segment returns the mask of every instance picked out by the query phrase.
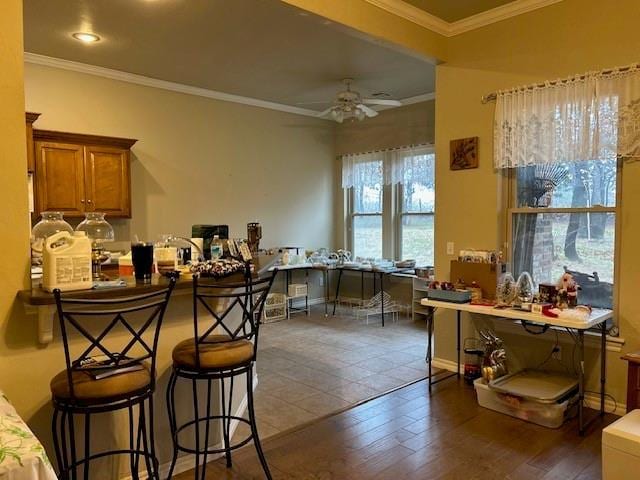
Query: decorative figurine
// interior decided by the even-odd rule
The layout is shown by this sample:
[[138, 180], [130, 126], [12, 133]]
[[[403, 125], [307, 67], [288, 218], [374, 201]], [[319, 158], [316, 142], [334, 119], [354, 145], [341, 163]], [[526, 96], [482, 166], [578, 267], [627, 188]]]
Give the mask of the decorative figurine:
[[558, 281], [556, 286], [558, 293], [557, 307], [561, 309], [574, 308], [578, 305], [578, 291], [580, 287], [576, 282], [570, 273], [564, 273]]
[[516, 283], [511, 273], [507, 272], [501, 277], [497, 287], [496, 296], [497, 304], [503, 306], [510, 306], [513, 302], [516, 296]]

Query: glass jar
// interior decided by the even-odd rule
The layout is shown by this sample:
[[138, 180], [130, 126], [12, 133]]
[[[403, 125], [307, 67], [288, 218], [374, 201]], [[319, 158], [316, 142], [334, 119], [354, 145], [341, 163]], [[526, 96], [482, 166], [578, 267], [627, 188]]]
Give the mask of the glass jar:
[[94, 281], [99, 281], [104, 279], [101, 272], [101, 264], [110, 259], [110, 253], [104, 249], [104, 243], [114, 241], [114, 232], [113, 228], [105, 219], [105, 214], [101, 212], [87, 212], [83, 221], [77, 226], [76, 231], [84, 231], [91, 241], [92, 251], [92, 271]]
[[73, 229], [70, 224], [65, 221], [63, 212], [57, 212], [49, 211], [41, 213], [41, 219], [33, 228], [31, 232], [31, 247], [32, 265], [38, 266], [42, 264], [42, 258], [44, 239], [52, 235], [61, 231], [66, 231], [73, 235]]
[[105, 219], [105, 214], [101, 212], [87, 212], [85, 215], [85, 219], [77, 226], [76, 230], [86, 232], [87, 236], [91, 239], [92, 243], [99, 243], [113, 241], [114, 239], [114, 232], [113, 228]]

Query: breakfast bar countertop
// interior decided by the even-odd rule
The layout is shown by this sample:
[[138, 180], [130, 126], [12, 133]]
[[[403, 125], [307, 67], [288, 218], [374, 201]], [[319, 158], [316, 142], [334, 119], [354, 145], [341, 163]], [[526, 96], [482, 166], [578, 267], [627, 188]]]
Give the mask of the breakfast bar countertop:
[[[126, 282], [126, 286], [107, 288], [80, 290], [64, 292], [63, 295], [89, 299], [110, 298], [117, 296], [125, 296], [136, 295], [159, 290], [167, 286], [169, 282], [168, 278], [158, 274], [153, 274], [150, 283], [137, 282], [133, 276], [117, 277]], [[30, 289], [18, 291], [17, 297], [26, 305], [37, 307], [41, 306], [54, 305], [55, 301], [53, 294], [42, 289], [40, 285], [35, 285]], [[274, 264], [279, 256], [261, 256], [254, 262], [256, 275], [265, 274]], [[192, 274], [181, 274], [176, 281], [175, 290], [186, 290], [192, 288]], [[218, 280], [222, 282], [242, 281], [242, 273], [236, 273]]]
[[[54, 294], [42, 289], [40, 285], [35, 285], [31, 288], [17, 292], [17, 298], [24, 305], [27, 315], [37, 315], [37, 322], [38, 342], [43, 345], [53, 342], [53, 327], [56, 308]], [[65, 292], [62, 295], [75, 298], [94, 299], [132, 296], [159, 290], [166, 287], [169, 282], [168, 278], [158, 274], [154, 274], [150, 283], [137, 282], [133, 276], [118, 277], [127, 284], [120, 287], [80, 290]], [[254, 275], [259, 276], [266, 274], [269, 270], [279, 259], [279, 255], [264, 255], [252, 260], [254, 267]], [[173, 295], [192, 295], [192, 274], [183, 274], [177, 279]], [[239, 272], [229, 276], [218, 279], [220, 283], [243, 281], [243, 273]]]
[[[146, 283], [136, 282], [136, 279], [132, 276], [119, 277], [120, 280], [126, 282], [126, 286], [107, 288], [78, 290], [63, 292], [63, 295], [89, 299], [110, 298], [116, 296], [129, 296], [136, 295], [162, 289], [170, 284], [167, 277], [157, 274], [153, 274], [150, 283]], [[54, 305], [55, 301], [53, 293], [47, 292], [39, 285], [34, 285], [31, 289], [23, 290], [18, 292], [18, 298], [25, 304], [33, 306]], [[176, 281], [175, 290], [192, 288], [192, 275], [182, 275]]]

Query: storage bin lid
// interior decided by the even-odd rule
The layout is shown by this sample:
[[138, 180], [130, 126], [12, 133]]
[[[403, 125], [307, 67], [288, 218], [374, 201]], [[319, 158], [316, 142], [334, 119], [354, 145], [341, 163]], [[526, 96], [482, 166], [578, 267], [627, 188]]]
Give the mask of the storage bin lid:
[[636, 409], [622, 417], [618, 420], [605, 428], [602, 434], [602, 444], [640, 458], [640, 409]]
[[556, 403], [577, 387], [578, 382], [576, 378], [564, 374], [525, 369], [521, 371], [498, 378], [489, 383], [489, 387], [494, 390], [504, 393], [544, 403]]

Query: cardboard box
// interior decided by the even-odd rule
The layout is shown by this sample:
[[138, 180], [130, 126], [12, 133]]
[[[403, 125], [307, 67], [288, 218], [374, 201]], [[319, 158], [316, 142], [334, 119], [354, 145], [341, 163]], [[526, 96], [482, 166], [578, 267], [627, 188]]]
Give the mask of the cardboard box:
[[495, 299], [498, 281], [500, 277], [506, 270], [506, 264], [479, 263], [469, 262], [462, 262], [458, 260], [452, 260], [450, 270], [450, 282], [455, 283], [461, 280], [469, 287], [472, 282], [476, 282], [483, 292], [483, 298], [488, 299]]

